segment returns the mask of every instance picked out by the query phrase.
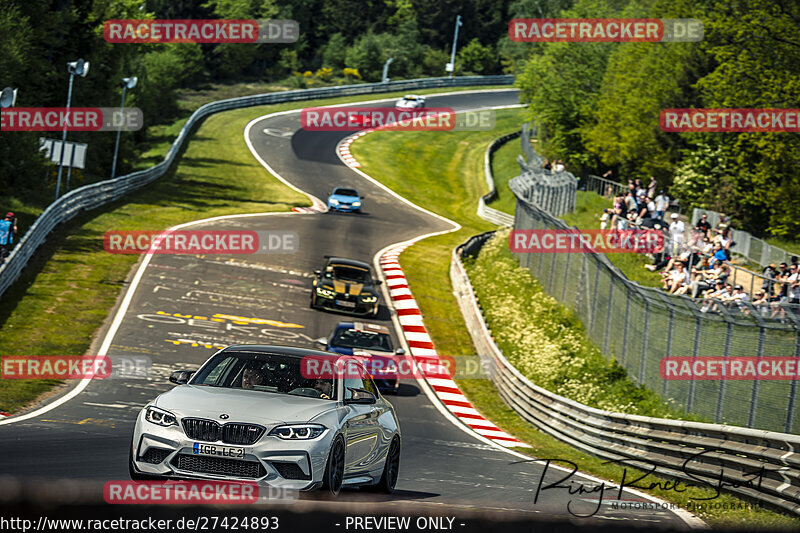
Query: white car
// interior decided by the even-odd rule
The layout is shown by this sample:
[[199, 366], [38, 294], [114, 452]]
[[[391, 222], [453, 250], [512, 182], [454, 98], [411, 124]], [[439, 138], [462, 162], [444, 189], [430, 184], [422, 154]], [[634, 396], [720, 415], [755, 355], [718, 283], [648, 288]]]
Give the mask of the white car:
[[[320, 488], [335, 495], [344, 486], [369, 486], [392, 493], [398, 476], [401, 439], [399, 424], [393, 408], [383, 397], [357, 358], [321, 351], [277, 346], [239, 345], [226, 348], [211, 356], [197, 372], [177, 371], [169, 378], [177, 386], [146, 405], [137, 418], [129, 455], [129, 471], [132, 479], [204, 479], [246, 481], [293, 490], [311, 490]], [[344, 360], [346, 371], [308, 372], [335, 360]]]
[[413, 109], [424, 108], [426, 105], [426, 101], [425, 97], [416, 95], [406, 95], [401, 99], [396, 102], [395, 107], [398, 109]]

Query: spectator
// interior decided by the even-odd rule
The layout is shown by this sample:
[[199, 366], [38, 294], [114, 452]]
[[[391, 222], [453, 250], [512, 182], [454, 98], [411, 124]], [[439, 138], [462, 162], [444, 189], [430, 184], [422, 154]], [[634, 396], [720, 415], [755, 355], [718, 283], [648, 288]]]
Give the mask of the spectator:
[[4, 263], [7, 256], [13, 244], [13, 236], [16, 231], [16, 220], [13, 213], [9, 212], [3, 220], [0, 220], [0, 264]]
[[728, 303], [735, 303], [740, 310], [744, 310], [745, 306], [743, 302], [745, 302], [749, 299], [747, 293], [745, 293], [741, 285], [736, 285], [733, 289], [732, 293], [730, 295], [720, 298], [721, 301]]
[[656, 179], [652, 176], [650, 178], [649, 186], [648, 184], [647, 196], [652, 199], [655, 198], [657, 187], [657, 183]]
[[673, 213], [671, 216], [672, 221], [669, 227], [670, 234], [670, 238], [672, 242], [673, 250], [673, 255], [677, 254], [679, 247], [684, 243], [685, 224], [679, 220], [677, 213]]
[[715, 300], [719, 300], [728, 296], [732, 293], [732, 287], [730, 284], [726, 285], [720, 282], [717, 282], [715, 291], [708, 293], [705, 299], [703, 306], [700, 311], [704, 313], [716, 307]]
[[[796, 268], [800, 268], [800, 264], [798, 264], [798, 257], [796, 256], [792, 256], [790, 259], [791, 264], [795, 266]], [[16, 223], [14, 231], [16, 232]], [[13, 213], [10, 214], [13, 215]]]
[[[789, 268], [790, 274], [787, 278], [788, 296], [787, 303], [794, 306], [800, 305], [800, 267], [793, 263]], [[797, 313], [798, 309], [794, 308], [793, 310]]]
[[632, 179], [628, 179], [627, 182], [627, 188], [629, 192], [631, 192], [635, 193], [636, 186], [635, 185], [633, 180]]
[[550, 171], [552, 168], [552, 166], [549, 160], [545, 160], [545, 162], [543, 166], [544, 169]]
[[770, 307], [770, 299], [767, 293], [763, 290], [758, 290], [755, 294], [752, 304], [756, 309], [762, 316], [766, 316], [769, 311]]
[[600, 228], [601, 230], [605, 230], [613, 212], [611, 209], [604, 209], [602, 214], [600, 218]]
[[626, 196], [625, 195], [626, 211], [629, 213], [636, 213], [638, 210], [638, 204], [635, 197], [633, 190], [629, 190]]
[[764, 278], [761, 287], [762, 291], [766, 293], [769, 297], [773, 294], [774, 286], [774, 280], [777, 273], [777, 269], [776, 264], [772, 263], [763, 269], [762, 274]]
[[720, 220], [715, 227], [715, 231], [718, 235], [726, 232], [730, 226], [730, 224], [725, 214], [720, 214]]
[[656, 218], [656, 213], [655, 202], [653, 201], [653, 197], [648, 194], [646, 197], [646, 204], [649, 216], [649, 218]]
[[672, 271], [669, 278], [669, 292], [675, 294], [682, 294], [686, 293], [690, 285], [690, 278], [689, 273], [684, 266], [684, 263], [680, 262], [675, 262], [675, 270]]
[[664, 220], [664, 215], [669, 206], [669, 198], [662, 189], [655, 198], [656, 214], [655, 218], [656, 218], [662, 221]]
[[564, 172], [565, 170], [565, 165], [564, 165], [562, 160], [558, 160], [553, 166], [553, 171], [556, 172]]
[[695, 227], [695, 231], [702, 233], [704, 237], [708, 237], [709, 232], [711, 228], [710, 224], [707, 220], [707, 213], [702, 213], [700, 218], [697, 223]]
[[711, 262], [712, 266], [718, 262], [723, 263], [728, 260], [727, 256], [719, 243], [715, 243], [714, 245], [712, 259], [711, 257]]

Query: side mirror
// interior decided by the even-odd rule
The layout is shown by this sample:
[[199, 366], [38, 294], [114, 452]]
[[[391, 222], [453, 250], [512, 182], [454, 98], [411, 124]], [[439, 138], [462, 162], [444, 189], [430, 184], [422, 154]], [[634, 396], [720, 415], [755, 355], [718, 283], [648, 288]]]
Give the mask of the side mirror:
[[394, 351], [395, 355], [405, 355], [405, 350], [401, 348], [399, 348]]
[[345, 404], [376, 404], [376, 397], [371, 393], [365, 390], [361, 389], [352, 389], [352, 394], [351, 398], [343, 400]]
[[375, 285], [382, 285], [382, 280], [374, 280]]
[[193, 371], [180, 370], [172, 373], [169, 378], [169, 381], [176, 384], [186, 384], [190, 379], [195, 372]]
[[320, 338], [315, 339], [315, 342], [322, 345], [326, 347], [328, 346], [328, 339], [324, 337], [320, 337]]

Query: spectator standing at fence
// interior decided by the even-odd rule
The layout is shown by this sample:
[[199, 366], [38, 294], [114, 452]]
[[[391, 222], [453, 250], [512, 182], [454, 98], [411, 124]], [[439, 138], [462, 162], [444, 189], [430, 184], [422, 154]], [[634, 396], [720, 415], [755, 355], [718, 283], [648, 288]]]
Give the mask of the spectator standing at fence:
[[664, 215], [669, 205], [669, 198], [662, 189], [655, 198], [656, 212], [656, 218], [662, 221], [664, 220]]
[[[787, 279], [788, 291], [788, 298], [787, 303], [795, 306], [800, 305], [800, 267], [794, 264], [789, 267], [790, 273]], [[799, 309], [792, 309], [797, 313]]]
[[647, 191], [647, 196], [652, 199], [655, 198], [657, 189], [657, 183], [656, 179], [652, 176], [651, 176]]
[[763, 269], [762, 274], [764, 277], [761, 288], [767, 295], [772, 296], [773, 292], [774, 284], [774, 280], [777, 273], [777, 269], [776, 264], [772, 263]]
[[792, 266], [793, 264], [796, 268], [800, 268], [800, 264], [798, 264], [798, 258], [797, 256], [793, 256], [790, 258], [790, 262]]
[[672, 221], [669, 227], [670, 234], [670, 238], [672, 242], [673, 250], [673, 255], [677, 255], [679, 248], [684, 242], [685, 224], [679, 218], [677, 213], [673, 213], [671, 216]]
[[649, 214], [649, 218], [656, 218], [656, 208], [655, 203], [652, 196], [649, 193], [646, 198], [646, 202], [647, 208]]
[[15, 227], [13, 213], [9, 213], [3, 220], [0, 220], [0, 264], [4, 263], [13, 243], [13, 234]]
[[553, 166], [553, 171], [556, 172], [564, 172], [565, 170], [565, 165], [564, 165], [562, 160], [557, 160]]
[[545, 160], [545, 162], [543, 166], [544, 169], [549, 171], [552, 170], [552, 166], [549, 160]]

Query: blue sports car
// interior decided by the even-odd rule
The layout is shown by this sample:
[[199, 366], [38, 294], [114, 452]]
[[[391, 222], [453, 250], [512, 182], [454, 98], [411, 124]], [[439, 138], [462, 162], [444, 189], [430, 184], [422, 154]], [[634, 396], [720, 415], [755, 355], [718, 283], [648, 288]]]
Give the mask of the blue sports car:
[[328, 199], [327, 203], [329, 211], [356, 212], [360, 212], [362, 203], [361, 202], [362, 198], [356, 189], [339, 187], [333, 190]]
[[340, 322], [336, 327], [330, 337], [317, 339], [319, 343], [325, 345], [328, 351], [360, 358], [378, 388], [384, 392], [396, 392], [399, 386], [399, 367], [405, 353], [402, 349], [394, 350], [388, 328], [382, 325], [357, 322]]

